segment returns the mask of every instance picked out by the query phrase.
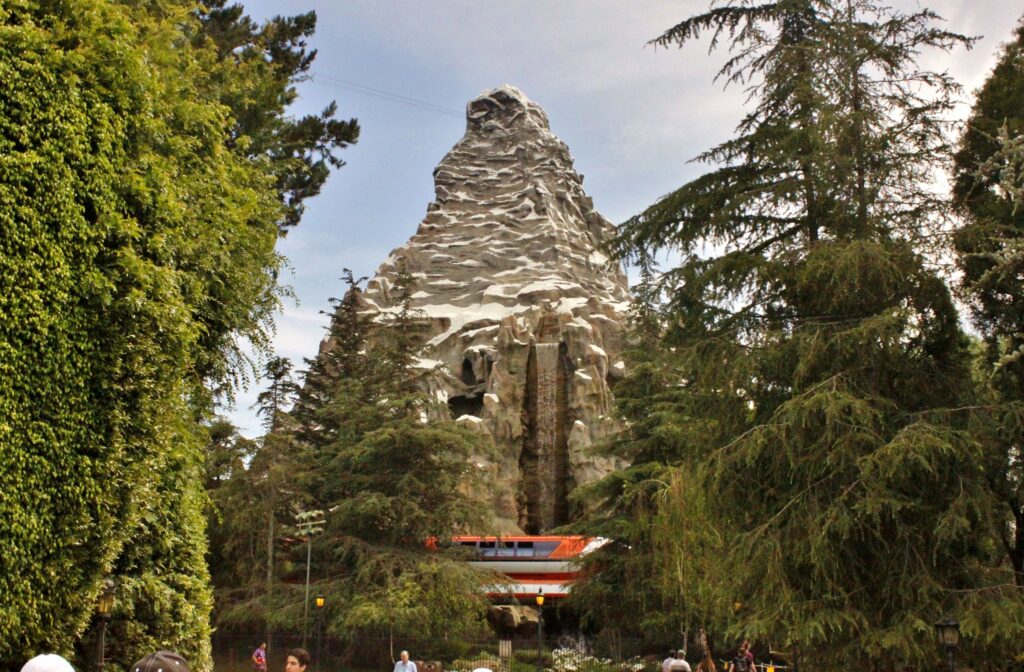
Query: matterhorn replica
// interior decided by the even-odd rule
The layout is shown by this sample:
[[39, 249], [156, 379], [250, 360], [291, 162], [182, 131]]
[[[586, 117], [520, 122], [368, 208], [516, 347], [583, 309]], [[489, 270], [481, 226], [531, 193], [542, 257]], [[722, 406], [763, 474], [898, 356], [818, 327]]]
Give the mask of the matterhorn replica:
[[566, 146], [550, 130], [546, 113], [517, 89], [507, 85], [482, 94], [467, 105], [467, 132], [434, 170], [436, 198], [414, 235], [382, 264], [364, 292], [367, 310], [381, 313], [395, 309], [394, 282], [403, 265], [415, 282], [412, 304], [423, 322], [423, 345], [418, 364], [424, 389], [444, 401], [458, 422], [493, 437], [498, 455], [480, 459], [478, 466], [491, 472], [497, 532], [541, 533], [571, 520], [574, 514], [568, 495], [574, 488], [597, 480], [620, 466], [611, 458], [596, 456], [590, 445], [617, 429], [610, 416], [613, 384], [625, 373], [621, 359], [623, 321], [629, 298], [623, 269], [600, 252], [602, 244], [615, 233], [611, 223], [594, 210]]

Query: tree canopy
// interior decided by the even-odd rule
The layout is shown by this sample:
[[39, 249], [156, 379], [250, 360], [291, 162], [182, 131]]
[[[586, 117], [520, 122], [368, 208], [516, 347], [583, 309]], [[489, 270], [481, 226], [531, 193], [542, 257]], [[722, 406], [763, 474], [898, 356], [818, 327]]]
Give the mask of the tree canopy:
[[962, 274], [963, 295], [970, 307], [973, 323], [984, 339], [984, 351], [976, 370], [986, 407], [977, 412], [976, 429], [986, 444], [988, 474], [1002, 505], [1001, 543], [1015, 572], [1017, 586], [1024, 586], [1024, 483], [1020, 459], [1024, 422], [1024, 312], [1021, 302], [1024, 289], [1024, 210], [1021, 206], [1024, 165], [1024, 24], [1017, 24], [1013, 40], [1004, 46], [996, 66], [978, 93], [955, 157], [953, 197], [964, 223], [954, 232], [954, 257]]
[[4, 83], [0, 136], [0, 366], [0, 476], [8, 486], [0, 497], [0, 593], [0, 659], [13, 666], [41, 649], [68, 654], [89, 623], [101, 581], [112, 573], [117, 581], [118, 644], [112, 664], [125, 666], [158, 643], [180, 649], [198, 669], [208, 669], [210, 592], [204, 557], [202, 422], [216, 393], [229, 391], [244, 367], [237, 338], [265, 345], [281, 290], [276, 240], [301, 214], [301, 202], [320, 188], [337, 151], [358, 138], [358, 124], [333, 120], [333, 107], [316, 117], [291, 121], [285, 111], [314, 54], [304, 48], [315, 18], [277, 19], [260, 28], [223, 2], [203, 11], [178, 0], [141, 4], [106, 0], [74, 0], [58, 3], [25, 1], [0, 7], [0, 70]]
[[[622, 451], [642, 450], [631, 492], [647, 492], [647, 527], [642, 529], [663, 593], [678, 596], [680, 624], [732, 637], [754, 637], [822, 668], [859, 667], [891, 669], [928, 663], [933, 654], [931, 623], [944, 614], [956, 614], [979, 660], [1003, 660], [1022, 626], [1020, 601], [998, 548], [993, 492], [984, 469], [984, 451], [965, 409], [976, 405], [968, 348], [950, 292], [931, 260], [948, 206], [930, 179], [951, 155], [947, 130], [957, 84], [946, 74], [923, 70], [916, 60], [923, 51], [970, 46], [972, 40], [937, 26], [938, 16], [926, 9], [906, 13], [863, 0], [782, 0], [721, 3], [666, 30], [654, 43], [683, 46], [705, 33], [731, 53], [718, 75], [727, 85], [745, 85], [752, 109], [741, 120], [734, 137], [697, 157], [713, 167], [625, 223], [615, 243], [619, 256], [648, 268], [647, 292], [659, 307], [660, 319], [646, 321], [661, 345], [659, 359], [636, 391], [623, 389], [621, 407], [634, 423], [620, 443]], [[681, 255], [680, 264], [659, 274], [651, 260], [665, 248]], [[640, 421], [629, 409], [634, 402], [653, 410]]]
[[[460, 636], [480, 636], [487, 602], [480, 586], [496, 578], [479, 573], [442, 548], [427, 549], [428, 539], [444, 540], [460, 530], [483, 530], [489, 519], [479, 494], [485, 491], [477, 461], [494, 449], [487, 437], [455, 425], [442, 403], [418, 390], [414, 355], [420, 346], [418, 316], [411, 306], [412, 283], [406, 271], [395, 282], [396, 303], [374, 317], [361, 300], [360, 279], [345, 271], [345, 296], [334, 302], [327, 336], [318, 356], [307, 360], [303, 383], [293, 393], [277, 394], [279, 376], [271, 376], [263, 400], [283, 400], [288, 409], [261, 439], [248, 469], [232, 473], [232, 482], [216, 484], [211, 496], [220, 504], [222, 520], [215, 525], [215, 535], [232, 537], [232, 547], [245, 546], [246, 522], [267, 498], [266, 487], [275, 481], [289, 499], [272, 514], [277, 533], [256, 556], [268, 566], [266, 584], [253, 572], [248, 556], [232, 554], [222, 560], [237, 563], [238, 570], [218, 586], [218, 622], [226, 626], [292, 629], [301, 624], [302, 594], [281, 581], [305, 566], [305, 549], [281, 543], [285, 535], [296, 537], [293, 521], [302, 511], [325, 511], [325, 533], [312, 542], [312, 576], [316, 590], [327, 595], [327, 632], [354, 641], [360, 634], [449, 638], [456, 647]], [[261, 465], [286, 465], [280, 481], [259, 475]], [[247, 484], [262, 483], [262, 491]]]

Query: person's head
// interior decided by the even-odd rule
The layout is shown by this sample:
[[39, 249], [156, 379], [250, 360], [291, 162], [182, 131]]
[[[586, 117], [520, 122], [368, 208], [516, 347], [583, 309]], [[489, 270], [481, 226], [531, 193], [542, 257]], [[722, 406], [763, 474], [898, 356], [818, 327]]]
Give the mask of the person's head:
[[677, 659], [681, 659], [685, 658], [685, 650], [680, 648], [677, 652], [676, 657]]
[[676, 654], [676, 651], [674, 650], [670, 650], [668, 653], [668, 658], [675, 658]]
[[310, 654], [305, 649], [299, 648], [295, 648], [288, 651], [285, 668], [285, 672], [305, 672], [310, 662]]
[[407, 663], [409, 660], [409, 655], [408, 651], [404, 650], [403, 649], [400, 653], [400, 659], [403, 663]]
[[169, 651], [160, 651], [148, 655], [136, 662], [129, 670], [129, 672], [190, 672], [189, 666], [185, 659], [177, 653]]
[[265, 642], [261, 642], [261, 645], [260, 643], [259, 648], [266, 649], [267, 645], [267, 643]]
[[38, 655], [27, 661], [21, 669], [21, 672], [74, 672], [74, 669], [68, 661], [59, 655], [50, 653]]
[[745, 639], [746, 640], [743, 640], [740, 646], [740, 651], [745, 652], [750, 649], [750, 644], [749, 640]]

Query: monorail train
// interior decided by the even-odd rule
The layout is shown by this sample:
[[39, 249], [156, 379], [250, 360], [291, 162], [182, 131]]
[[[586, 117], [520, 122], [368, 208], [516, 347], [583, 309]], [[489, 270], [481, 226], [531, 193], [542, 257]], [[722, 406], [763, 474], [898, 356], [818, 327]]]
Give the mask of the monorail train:
[[[566, 597], [571, 589], [571, 585], [580, 575], [580, 559], [608, 543], [608, 539], [575, 535], [527, 536], [465, 536], [451, 537], [452, 544], [473, 551], [469, 565], [501, 573], [508, 577], [510, 583], [495, 587], [488, 595], [493, 599], [514, 597], [520, 600], [531, 600], [542, 591], [546, 599], [557, 599]], [[436, 547], [436, 542], [428, 544]]]

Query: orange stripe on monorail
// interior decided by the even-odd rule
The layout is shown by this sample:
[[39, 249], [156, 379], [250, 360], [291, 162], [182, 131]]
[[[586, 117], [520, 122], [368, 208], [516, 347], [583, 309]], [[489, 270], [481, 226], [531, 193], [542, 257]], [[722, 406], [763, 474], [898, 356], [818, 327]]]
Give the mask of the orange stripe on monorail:
[[557, 542], [558, 546], [546, 557], [550, 559], [559, 559], [575, 557], [581, 554], [590, 539], [581, 535], [520, 535], [498, 536], [472, 535], [459, 535], [451, 538], [454, 543], [475, 542]]
[[529, 582], [534, 583], [542, 581], [548, 581], [566, 583], [576, 580], [581, 576], [581, 572], [563, 573], [543, 573], [539, 574], [508, 572], [502, 572], [502, 575], [507, 577], [512, 580], [522, 582]]

